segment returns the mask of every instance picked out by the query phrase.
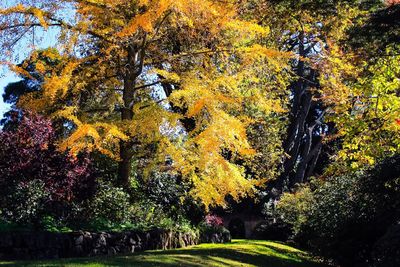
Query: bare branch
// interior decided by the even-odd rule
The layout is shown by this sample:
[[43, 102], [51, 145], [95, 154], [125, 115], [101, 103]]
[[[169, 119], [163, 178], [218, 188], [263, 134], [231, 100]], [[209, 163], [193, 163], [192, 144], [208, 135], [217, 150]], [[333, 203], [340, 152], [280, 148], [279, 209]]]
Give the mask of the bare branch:
[[149, 84], [147, 84], [140, 86], [134, 88], [135, 91], [141, 89], [149, 87], [162, 83], [162, 81], [157, 81]]

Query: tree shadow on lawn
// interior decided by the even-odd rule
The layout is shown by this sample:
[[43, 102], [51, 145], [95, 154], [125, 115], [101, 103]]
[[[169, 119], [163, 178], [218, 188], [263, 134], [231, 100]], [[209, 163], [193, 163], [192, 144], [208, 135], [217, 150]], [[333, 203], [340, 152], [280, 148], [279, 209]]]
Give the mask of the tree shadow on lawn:
[[313, 262], [304, 257], [304, 252], [288, 247], [288, 249], [281, 248], [277, 243], [278, 249], [271, 241], [271, 244], [260, 242], [242, 241], [234, 241], [233, 243], [222, 245], [215, 245], [197, 246], [186, 249], [163, 251], [150, 251], [127, 256], [122, 256], [76, 259], [67, 259], [54, 261], [30, 262], [17, 262], [0, 264], [1, 267], [6, 266], [26, 266], [30, 267], [37, 266], [130, 266], [144, 267], [153, 266], [167, 267], [178, 266], [196, 267], [205, 266], [256, 266], [279, 267], [321, 267], [325, 265]]

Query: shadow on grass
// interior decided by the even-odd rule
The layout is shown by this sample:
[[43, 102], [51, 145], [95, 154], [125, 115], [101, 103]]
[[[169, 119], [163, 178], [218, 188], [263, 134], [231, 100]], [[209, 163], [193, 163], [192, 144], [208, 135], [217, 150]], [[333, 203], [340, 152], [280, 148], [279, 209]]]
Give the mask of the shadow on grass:
[[321, 267], [325, 265], [313, 262], [306, 258], [304, 252], [277, 243], [262, 241], [255, 241], [247, 240], [245, 241], [235, 241], [229, 244], [216, 245], [210, 244], [206, 244], [186, 249], [173, 250], [167, 251], [150, 251], [127, 256], [104, 257], [87, 259], [69, 259], [53, 261], [31, 262], [20, 262], [0, 263], [0, 267], [11, 266], [26, 266], [30, 267], [37, 266], [131, 266], [158, 266], [162, 267], [179, 266], [195, 267], [204, 266], [257, 266], [280, 267]]

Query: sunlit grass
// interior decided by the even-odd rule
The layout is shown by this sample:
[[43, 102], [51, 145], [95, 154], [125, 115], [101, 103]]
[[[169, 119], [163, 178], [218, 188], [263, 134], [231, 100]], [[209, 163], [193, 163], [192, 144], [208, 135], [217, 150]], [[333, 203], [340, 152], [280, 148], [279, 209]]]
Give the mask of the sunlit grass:
[[126, 256], [104, 257], [95, 258], [69, 259], [50, 261], [12, 262], [0, 262], [0, 266], [46, 266], [50, 267], [57, 266], [89, 266], [93, 267], [102, 266], [182, 266], [194, 267], [199, 266], [245, 266], [292, 267], [310, 267], [325, 266], [312, 260], [305, 252], [283, 244], [269, 241], [241, 240], [235, 240], [231, 243], [225, 244], [203, 244], [187, 248], [167, 251], [149, 251]]

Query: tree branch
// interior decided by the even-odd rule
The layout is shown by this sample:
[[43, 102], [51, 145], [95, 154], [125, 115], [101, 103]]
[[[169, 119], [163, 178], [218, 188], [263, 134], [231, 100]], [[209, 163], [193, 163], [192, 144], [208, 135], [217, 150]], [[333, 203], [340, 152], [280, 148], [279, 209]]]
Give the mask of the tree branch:
[[134, 88], [134, 91], [148, 87], [159, 84], [163, 81], [157, 81], [149, 84], [147, 84], [140, 86]]

